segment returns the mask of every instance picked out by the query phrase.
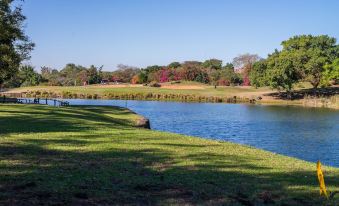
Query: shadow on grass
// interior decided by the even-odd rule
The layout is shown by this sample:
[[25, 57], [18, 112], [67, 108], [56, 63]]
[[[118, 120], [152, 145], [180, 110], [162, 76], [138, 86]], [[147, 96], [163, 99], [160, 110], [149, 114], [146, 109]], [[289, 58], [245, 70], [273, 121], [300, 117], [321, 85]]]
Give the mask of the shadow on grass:
[[[50, 140], [27, 139], [21, 144], [0, 144], [0, 160], [12, 162], [16, 164], [0, 164], [0, 204], [12, 204], [16, 205], [29, 204], [80, 204], [84, 205], [99, 204], [131, 204], [135, 205], [174, 204], [248, 205], [267, 204], [290, 205], [318, 205], [322, 203], [317, 193], [300, 190], [293, 187], [313, 186], [318, 187], [314, 172], [301, 171], [288, 173], [280, 172], [272, 172], [272, 168], [256, 166], [254, 162], [261, 157], [243, 157], [236, 155], [221, 155], [203, 152], [185, 156], [175, 160], [171, 157], [175, 154], [158, 149], [150, 149], [128, 150], [108, 149], [104, 151], [83, 152], [46, 149], [47, 144], [75, 144], [79, 142], [72, 140], [61, 140], [57, 142]], [[326, 182], [334, 185], [338, 183], [338, 177], [327, 175]], [[179, 164], [186, 161], [199, 163], [187, 166]], [[80, 144], [87, 144], [81, 140]]]
[[275, 98], [275, 99], [290, 100], [297, 100], [305, 98], [306, 96], [318, 98], [326, 97], [327, 98], [337, 95], [339, 95], [339, 87], [328, 87], [330, 88], [326, 88], [308, 89], [303, 89], [296, 91], [295, 91], [289, 96], [287, 92], [276, 92], [268, 94], [263, 95], [266, 96], [271, 96]]
[[[124, 130], [129, 128], [125, 126], [133, 126], [134, 121], [126, 119], [113, 118], [104, 114], [109, 110], [112, 115], [119, 115], [130, 114], [130, 112], [118, 107], [97, 107], [90, 109], [82, 110], [86, 107], [71, 107], [58, 112], [58, 108], [52, 107], [45, 107], [42, 111], [41, 106], [37, 106], [29, 106], [32, 108], [36, 108], [36, 110], [23, 111], [17, 110], [0, 110], [0, 134], [17, 133], [50, 132], [73, 132], [96, 129], [101, 126], [110, 126], [108, 127]], [[90, 122], [96, 122], [91, 126]], [[2, 114], [6, 114], [6, 116], [1, 117]]]

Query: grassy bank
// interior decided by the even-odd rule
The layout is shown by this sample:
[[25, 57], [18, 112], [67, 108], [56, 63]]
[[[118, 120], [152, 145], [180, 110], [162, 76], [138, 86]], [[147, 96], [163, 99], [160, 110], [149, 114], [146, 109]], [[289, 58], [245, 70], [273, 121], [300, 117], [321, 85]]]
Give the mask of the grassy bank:
[[139, 85], [99, 85], [62, 87], [50, 86], [25, 87], [21, 88], [12, 89], [7, 92], [12, 93], [24, 93], [25, 97], [54, 98], [70, 98], [93, 99], [122, 99], [149, 100], [172, 101], [195, 102], [214, 102], [237, 103], [250, 103], [251, 100], [260, 96], [262, 98], [261, 103], [280, 104], [302, 104], [300, 100], [288, 101], [276, 98], [270, 95], [273, 91], [268, 88], [264, 88], [256, 89], [252, 87], [235, 86], [235, 87], [227, 86], [220, 86], [216, 88], [215, 87], [203, 84], [189, 82], [185, 83], [172, 85], [169, 83], [162, 84], [162, 87], [157, 88]]
[[290, 105], [301, 105], [311, 107], [323, 107], [339, 109], [339, 87], [323, 88], [315, 90], [310, 89], [310, 85], [305, 83], [296, 86], [293, 96], [293, 100], [288, 99], [285, 92], [280, 93], [268, 88], [262, 88], [256, 89], [252, 87], [236, 86], [219, 86], [215, 88], [209, 85], [193, 82], [181, 82], [180, 84], [162, 83], [160, 88], [156, 88], [147, 86], [127, 84], [111, 85], [68, 86], [70, 87], [46, 86], [26, 87], [10, 89], [5, 93], [1, 93], [4, 95], [15, 97], [19, 94], [20, 97], [43, 98], [62, 98], [73, 99], [77, 98], [84, 99], [111, 99], [134, 100], [178, 101], [185, 102], [212, 102], [235, 103], [250, 103], [267, 104]]
[[[232, 143], [214, 141], [168, 133], [148, 130], [134, 127], [135, 123], [139, 116], [121, 108], [103, 107], [78, 107], [58, 108], [35, 105], [0, 105], [0, 204], [74, 204], [134, 204], [144, 205], [153, 204], [197, 204], [256, 205], [266, 203], [280, 205], [319, 205], [325, 202], [320, 198], [315, 169], [315, 164]], [[328, 191], [339, 191], [339, 169], [324, 167]], [[339, 200], [337, 196], [331, 203]]]

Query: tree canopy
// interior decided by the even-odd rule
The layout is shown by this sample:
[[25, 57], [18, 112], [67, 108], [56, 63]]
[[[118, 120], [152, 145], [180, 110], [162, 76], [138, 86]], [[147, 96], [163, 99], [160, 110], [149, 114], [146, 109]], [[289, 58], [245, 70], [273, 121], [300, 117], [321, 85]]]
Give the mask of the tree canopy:
[[20, 64], [22, 61], [30, 58], [30, 51], [33, 49], [34, 45], [30, 40], [24, 33], [23, 24], [26, 18], [22, 13], [22, 10], [20, 6], [16, 7], [12, 9], [13, 0], [2, 0], [0, 3], [0, 85], [6, 80], [10, 79], [18, 72]]
[[270, 86], [275, 89], [282, 90], [291, 91], [295, 83], [302, 81], [306, 81], [312, 84], [313, 88], [317, 88], [319, 85], [326, 86], [333, 80], [336, 82], [338, 78], [337, 73], [337, 60], [339, 56], [339, 45], [336, 44], [336, 39], [325, 35], [314, 36], [310, 35], [298, 35], [300, 36], [295, 36], [281, 43], [283, 47], [281, 51], [276, 50], [265, 59], [254, 64], [250, 77], [252, 84], [257, 87], [260, 86]]
[[294, 70], [299, 73], [299, 77], [306, 81], [310, 82], [316, 89], [319, 85], [322, 77], [322, 73], [324, 70], [324, 66], [334, 61], [334, 59], [338, 58], [339, 52], [339, 45], [336, 44], [336, 39], [332, 37], [325, 35], [314, 36], [310, 35], [301, 35], [299, 36], [295, 36], [287, 40], [282, 42], [283, 48], [281, 52], [285, 57], [290, 59], [292, 62], [293, 71]]
[[250, 86], [251, 85], [249, 77], [251, 71], [255, 62], [259, 61], [262, 58], [255, 54], [251, 54], [247, 53], [245, 54], [239, 55], [233, 59], [233, 64], [236, 68], [242, 74], [243, 78], [243, 85], [248, 86]]
[[328, 64], [324, 66], [324, 69], [322, 77], [321, 82], [323, 86], [327, 86], [331, 84], [331, 80], [334, 84], [338, 84], [339, 78], [339, 58], [337, 58], [330, 64]]

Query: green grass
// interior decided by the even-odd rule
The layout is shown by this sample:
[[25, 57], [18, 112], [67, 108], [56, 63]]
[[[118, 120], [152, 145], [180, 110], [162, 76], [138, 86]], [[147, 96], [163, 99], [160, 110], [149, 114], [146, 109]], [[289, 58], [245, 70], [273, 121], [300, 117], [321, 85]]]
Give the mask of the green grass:
[[[123, 94], [134, 93], [139, 93], [143, 94], [147, 93], [170, 94], [184, 94], [189, 95], [212, 96], [218, 96], [220, 97], [238, 95], [252, 93], [255, 95], [256, 92], [266, 92], [273, 91], [267, 88], [263, 88], [257, 89], [249, 87], [221, 87], [221, 86], [216, 89], [212, 86], [205, 85], [201, 84], [192, 84], [203, 87], [200, 89], [179, 89], [157, 88], [145, 86], [141, 87], [115, 87], [117, 88], [109, 87], [100, 87], [100, 85], [80, 86], [67, 86], [63, 87], [59, 86], [47, 86], [25, 87], [12, 89], [8, 92], [15, 91], [51, 91], [59, 93], [66, 92], [76, 93], [81, 94], [92, 94], [104, 95], [110, 93], [114, 93], [118, 94], [123, 93]], [[186, 84], [177, 84], [180, 85], [188, 85]]]
[[[326, 203], [336, 204], [338, 196], [327, 202], [320, 197], [315, 170], [315, 164], [249, 147], [231, 143], [214, 141], [174, 134], [143, 129], [134, 127], [135, 121], [140, 117], [125, 109], [112, 107], [75, 107], [59, 108], [37, 105], [0, 105], [0, 205], [35, 205], [39, 204], [82, 205], [100, 204], [161, 205], [168, 204], [191, 205], [201, 204], [220, 205], [258, 205], [266, 203], [277, 205], [320, 205]], [[329, 191], [339, 191], [339, 168], [324, 167], [325, 179]]]
[[[235, 96], [233, 95], [241, 96], [243, 95], [248, 96], [253, 95], [257, 96], [264, 93], [277, 92], [267, 87], [258, 88], [239, 86], [218, 86], [216, 89], [212, 86], [195, 82], [183, 82], [173, 85], [182, 86], [197, 86], [201, 89], [179, 89], [157, 88], [145, 86], [137, 87], [133, 87], [133, 85], [126, 85], [129, 87], [102, 87], [102, 85], [75, 86], [41, 86], [23, 87], [10, 89], [9, 92], [14, 91], [19, 91], [23, 92], [28, 91], [49, 91], [61, 93], [64, 92], [68, 92], [82, 94], [88, 94], [95, 95], [93, 94], [104, 95], [110, 93], [124, 93], [148, 93], [171, 94], [184, 94], [189, 95], [212, 96], [216, 96], [220, 97], [229, 96]], [[305, 83], [301, 83], [295, 87], [296, 89], [305, 88], [310, 88], [310, 84]], [[163, 83], [164, 86], [172, 84], [170, 83]]]

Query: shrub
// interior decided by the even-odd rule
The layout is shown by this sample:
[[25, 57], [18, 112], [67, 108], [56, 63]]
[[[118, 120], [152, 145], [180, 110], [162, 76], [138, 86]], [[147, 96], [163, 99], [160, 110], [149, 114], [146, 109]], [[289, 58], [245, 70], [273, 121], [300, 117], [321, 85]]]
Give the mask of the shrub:
[[160, 87], [162, 86], [158, 83], [154, 81], [153, 81], [148, 85], [151, 87]]

